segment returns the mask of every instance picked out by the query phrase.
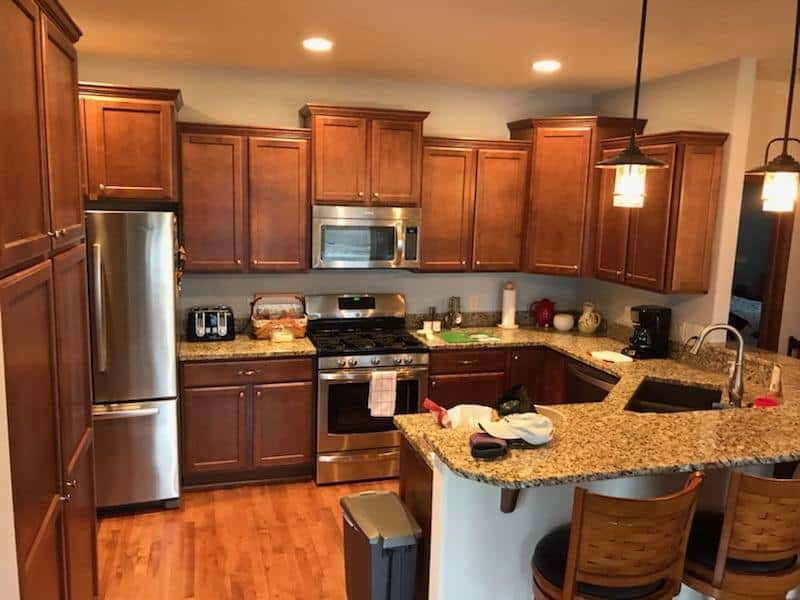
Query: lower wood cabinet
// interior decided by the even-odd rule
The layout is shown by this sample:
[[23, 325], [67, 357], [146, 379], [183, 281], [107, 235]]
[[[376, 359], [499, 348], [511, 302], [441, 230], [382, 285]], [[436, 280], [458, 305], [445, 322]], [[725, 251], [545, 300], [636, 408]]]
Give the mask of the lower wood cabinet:
[[422, 530], [422, 535], [418, 545], [414, 600], [427, 600], [429, 596], [429, 575], [431, 542], [433, 470], [420, 454], [406, 439], [402, 436], [400, 446], [399, 495], [407, 509], [413, 516]]
[[65, 490], [64, 519], [67, 584], [70, 600], [88, 600], [94, 597], [97, 589], [96, 520], [94, 477], [94, 450], [91, 438], [87, 437], [65, 476]]
[[182, 368], [183, 384], [182, 402], [183, 462], [184, 486], [210, 485], [228, 482], [254, 480], [280, 480], [310, 478], [313, 470], [314, 387], [312, 381], [313, 366], [310, 359], [276, 359], [238, 362], [185, 363]]
[[431, 375], [429, 379], [429, 395], [432, 400], [441, 406], [448, 409], [460, 404], [479, 404], [491, 406], [496, 406], [496, 401], [502, 394], [505, 388], [506, 374], [502, 372], [467, 373]]

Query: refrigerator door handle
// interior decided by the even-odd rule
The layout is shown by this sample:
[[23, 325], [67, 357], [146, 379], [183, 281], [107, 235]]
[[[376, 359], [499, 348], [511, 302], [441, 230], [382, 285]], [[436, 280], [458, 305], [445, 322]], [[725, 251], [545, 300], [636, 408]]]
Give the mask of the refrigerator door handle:
[[101, 245], [98, 243], [93, 243], [92, 247], [93, 259], [93, 299], [95, 311], [95, 346], [97, 366], [97, 370], [101, 373], [107, 372], [108, 356], [106, 324], [105, 306], [103, 301], [102, 272], [102, 256]]
[[143, 417], [156, 415], [160, 412], [158, 408], [144, 408], [140, 409], [137, 409], [118, 411], [98, 412], [93, 414], [93, 420], [110, 420]]

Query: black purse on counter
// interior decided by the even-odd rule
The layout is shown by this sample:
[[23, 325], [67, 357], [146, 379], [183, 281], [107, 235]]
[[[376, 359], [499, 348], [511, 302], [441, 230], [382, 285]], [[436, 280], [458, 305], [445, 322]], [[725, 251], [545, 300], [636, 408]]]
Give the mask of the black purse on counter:
[[504, 416], [516, 413], [537, 412], [523, 384], [517, 384], [504, 392], [498, 400], [497, 405], [497, 411], [500, 416]]

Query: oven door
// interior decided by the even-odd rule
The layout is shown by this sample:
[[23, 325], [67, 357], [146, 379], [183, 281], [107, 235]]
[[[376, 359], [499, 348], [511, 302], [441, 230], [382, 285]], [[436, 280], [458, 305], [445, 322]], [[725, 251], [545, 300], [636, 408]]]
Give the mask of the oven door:
[[[361, 372], [347, 371], [321, 372], [318, 377], [318, 396], [317, 451], [321, 453], [394, 447], [399, 446], [400, 436], [394, 425], [392, 417], [371, 417], [368, 405], [372, 369]], [[411, 414], [419, 412], [421, 400], [427, 396], [427, 367], [396, 368], [397, 375], [397, 393], [396, 414]]]

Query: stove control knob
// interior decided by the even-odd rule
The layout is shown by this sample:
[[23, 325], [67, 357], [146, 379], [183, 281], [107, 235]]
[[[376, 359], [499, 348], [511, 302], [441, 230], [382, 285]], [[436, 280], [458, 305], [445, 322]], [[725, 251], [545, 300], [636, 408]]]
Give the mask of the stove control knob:
[[402, 359], [399, 357], [395, 357], [394, 359], [393, 357], [393, 362], [395, 365], [399, 365], [402, 363]]
[[379, 365], [380, 363], [381, 362], [379, 357], [374, 357], [371, 359], [371, 363], [374, 365]]
[[412, 364], [413, 362], [413, 357], [409, 356], [406, 356], [404, 359], [404, 363], [408, 365]]
[[346, 365], [346, 361], [343, 359], [338, 359], [337, 362], [337, 366], [341, 367], [345, 367]]
[[348, 366], [353, 367], [357, 366], [358, 364], [358, 360], [356, 359], [349, 359], [347, 362]]

